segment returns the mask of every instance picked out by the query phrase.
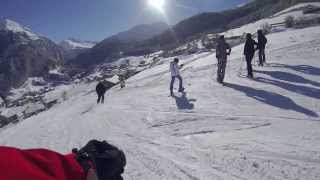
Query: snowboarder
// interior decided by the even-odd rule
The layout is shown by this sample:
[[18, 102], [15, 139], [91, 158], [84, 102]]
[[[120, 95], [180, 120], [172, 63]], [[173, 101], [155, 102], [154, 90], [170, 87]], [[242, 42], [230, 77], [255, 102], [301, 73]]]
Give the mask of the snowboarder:
[[183, 64], [179, 66], [178, 63], [179, 63], [179, 59], [178, 58], [174, 58], [174, 61], [170, 63], [171, 80], [170, 87], [170, 92], [171, 96], [174, 96], [173, 92], [173, 88], [176, 77], [179, 81], [179, 90], [177, 91], [182, 92], [184, 91], [182, 76], [181, 78], [179, 69], [183, 67]]
[[252, 36], [249, 32], [246, 36], [246, 40], [244, 48], [244, 53], [247, 65], [248, 76], [249, 78], [253, 78], [252, 65], [252, 60], [254, 56], [256, 48], [254, 47], [258, 45], [258, 43], [252, 39]]
[[223, 83], [227, 61], [227, 56], [230, 55], [231, 51], [230, 45], [227, 43], [226, 42], [224, 37], [223, 35], [219, 37], [218, 43], [216, 49], [216, 57], [218, 61], [217, 79], [217, 80], [219, 83]]
[[267, 39], [264, 35], [262, 31], [263, 30], [259, 30], [257, 31], [258, 37], [258, 42], [259, 58], [259, 66], [263, 66], [266, 61], [265, 54], [265, 48], [267, 43]]
[[98, 105], [101, 101], [101, 103], [104, 103], [104, 95], [106, 91], [106, 88], [104, 84], [102, 84], [104, 83], [100, 81], [96, 87], [96, 91], [98, 96], [97, 103]]
[[21, 179], [32, 180], [54, 180], [52, 179], [61, 180], [122, 180], [121, 174], [124, 172], [124, 168], [126, 164], [126, 158], [124, 153], [116, 147], [104, 141], [91, 140], [84, 147], [79, 150], [75, 149], [70, 153], [65, 155], [46, 149], [24, 149], [24, 150], [11, 147], [0, 147], [0, 160], [1, 158], [0, 167], [0, 180], [17, 180]]

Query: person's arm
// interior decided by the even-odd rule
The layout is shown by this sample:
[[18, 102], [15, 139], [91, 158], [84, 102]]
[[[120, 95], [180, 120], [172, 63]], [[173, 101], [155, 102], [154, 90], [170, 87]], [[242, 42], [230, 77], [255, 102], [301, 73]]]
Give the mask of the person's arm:
[[227, 48], [228, 50], [227, 55], [230, 55], [232, 50], [229, 44], [227, 44]]
[[246, 55], [247, 48], [248, 44], [247, 46], [247, 42], [246, 40], [244, 47], [243, 54]]
[[256, 47], [255, 49], [254, 47], [254, 51], [258, 50], [259, 48], [259, 44], [254, 40], [252, 40], [254, 44]]

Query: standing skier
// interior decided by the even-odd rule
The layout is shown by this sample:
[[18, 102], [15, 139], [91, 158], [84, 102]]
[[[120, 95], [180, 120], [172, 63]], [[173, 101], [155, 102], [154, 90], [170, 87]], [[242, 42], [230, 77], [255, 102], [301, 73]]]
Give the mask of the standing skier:
[[104, 103], [104, 95], [106, 91], [106, 88], [104, 84], [100, 81], [96, 87], [96, 92], [98, 96], [97, 104], [101, 103], [99, 102]]
[[244, 53], [247, 65], [248, 75], [249, 78], [253, 78], [252, 65], [252, 60], [254, 56], [255, 52], [256, 48], [255, 50], [255, 44], [257, 47], [258, 43], [252, 39], [252, 36], [249, 32], [246, 36], [246, 40], [244, 49]]
[[120, 83], [120, 87], [121, 89], [125, 87], [125, 75], [118, 75]]
[[223, 83], [227, 61], [227, 56], [230, 55], [231, 51], [230, 45], [227, 43], [226, 42], [223, 35], [219, 37], [218, 43], [216, 49], [216, 57], [218, 61], [217, 79], [217, 80], [219, 83]]
[[267, 43], [267, 39], [266, 38], [263, 34], [262, 30], [258, 30], [257, 32], [258, 36], [258, 42], [259, 58], [259, 66], [263, 66], [266, 61], [265, 56], [265, 48]]
[[179, 90], [177, 91], [182, 92], [184, 91], [182, 76], [181, 78], [179, 69], [184, 66], [183, 65], [179, 66], [178, 63], [179, 63], [179, 59], [178, 58], [174, 58], [174, 61], [170, 63], [171, 80], [170, 87], [170, 92], [171, 96], [175, 95], [173, 93], [173, 88], [176, 77], [179, 81]]

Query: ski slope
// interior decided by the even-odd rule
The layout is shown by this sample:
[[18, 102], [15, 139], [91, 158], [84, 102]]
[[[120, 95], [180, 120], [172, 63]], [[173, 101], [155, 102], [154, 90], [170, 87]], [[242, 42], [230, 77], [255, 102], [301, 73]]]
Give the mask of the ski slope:
[[[125, 151], [127, 158], [127, 164], [124, 176], [125, 180], [216, 180], [224, 179], [233, 180], [248, 179], [257, 180], [299, 179], [320, 180], [320, 27], [313, 27], [305, 29], [291, 30], [269, 35], [267, 50], [267, 67], [255, 67], [255, 81], [237, 75], [245, 75], [245, 66], [242, 60], [243, 45], [234, 47], [226, 71], [226, 85], [222, 86], [215, 81], [216, 61], [214, 52], [179, 57], [186, 66], [181, 70], [186, 90], [185, 94], [176, 93], [176, 98], [169, 97], [169, 64], [172, 58], [162, 59], [160, 64], [138, 74], [127, 81], [126, 88], [120, 90], [118, 86], [107, 92], [105, 104], [96, 105], [95, 84], [75, 84], [61, 88], [67, 92], [68, 99], [49, 110], [0, 131], [0, 144], [25, 148], [49, 148], [64, 153], [70, 152], [73, 147], [81, 147], [89, 140], [94, 138], [107, 140]], [[57, 90], [54, 95], [59, 95], [62, 91]]]

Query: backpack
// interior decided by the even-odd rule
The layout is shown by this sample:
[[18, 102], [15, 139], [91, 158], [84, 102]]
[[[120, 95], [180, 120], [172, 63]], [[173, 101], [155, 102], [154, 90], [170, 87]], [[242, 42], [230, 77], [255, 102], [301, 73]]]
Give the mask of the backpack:
[[125, 154], [120, 150], [116, 147], [110, 144], [105, 141], [91, 140], [80, 150], [76, 149], [71, 150], [77, 155], [77, 159], [79, 163], [87, 173], [91, 166], [90, 161], [95, 165], [96, 171], [99, 180], [123, 180], [121, 175], [124, 171], [124, 169], [126, 162]]

